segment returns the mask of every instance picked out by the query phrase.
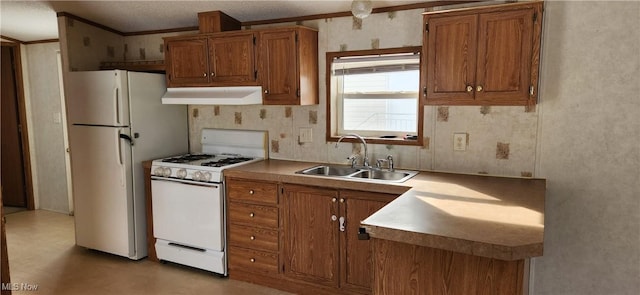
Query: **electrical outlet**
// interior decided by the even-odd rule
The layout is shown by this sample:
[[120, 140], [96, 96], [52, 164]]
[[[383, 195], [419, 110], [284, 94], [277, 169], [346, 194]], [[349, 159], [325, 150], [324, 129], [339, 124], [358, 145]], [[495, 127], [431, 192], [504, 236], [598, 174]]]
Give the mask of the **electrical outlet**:
[[454, 133], [453, 138], [453, 147], [454, 151], [465, 151], [467, 148], [467, 142], [468, 134], [466, 133]]
[[312, 130], [314, 129], [307, 127], [303, 127], [299, 129], [299, 142], [302, 143], [308, 143], [313, 141]]

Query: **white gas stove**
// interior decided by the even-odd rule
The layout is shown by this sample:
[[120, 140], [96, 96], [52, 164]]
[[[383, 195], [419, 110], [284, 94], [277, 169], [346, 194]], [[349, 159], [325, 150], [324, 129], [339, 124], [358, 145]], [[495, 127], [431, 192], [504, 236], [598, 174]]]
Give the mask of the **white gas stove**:
[[230, 130], [213, 129], [204, 129], [202, 133], [202, 154], [194, 154], [180, 155], [152, 161], [152, 176], [169, 179], [182, 180], [188, 180], [204, 182], [222, 182], [223, 178], [222, 171], [225, 169], [245, 164], [262, 160], [267, 158], [266, 139], [266, 133], [262, 131]]
[[202, 154], [189, 154], [154, 160], [152, 164], [152, 205], [155, 245], [158, 258], [163, 261], [169, 261], [210, 271], [227, 276], [226, 233], [226, 212], [223, 170], [233, 167], [267, 159], [267, 134], [263, 131], [204, 129], [202, 133]]

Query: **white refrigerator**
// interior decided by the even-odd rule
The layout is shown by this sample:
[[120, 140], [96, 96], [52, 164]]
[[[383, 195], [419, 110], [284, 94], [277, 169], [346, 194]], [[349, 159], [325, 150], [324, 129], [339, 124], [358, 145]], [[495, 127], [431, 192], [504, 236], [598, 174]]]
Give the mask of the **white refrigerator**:
[[165, 76], [161, 74], [130, 72], [121, 70], [70, 72], [65, 78], [65, 95], [69, 126], [69, 136], [73, 189], [76, 245], [138, 260], [147, 256], [145, 198], [145, 191], [142, 161], [188, 153], [188, 136], [187, 107], [183, 105], [162, 105], [161, 98], [166, 91]]

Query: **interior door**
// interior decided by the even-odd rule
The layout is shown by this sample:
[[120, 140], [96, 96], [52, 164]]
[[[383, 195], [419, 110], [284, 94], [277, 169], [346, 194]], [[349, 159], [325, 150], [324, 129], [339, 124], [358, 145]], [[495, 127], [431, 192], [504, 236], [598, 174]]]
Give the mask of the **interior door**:
[[[2, 263], [0, 265], [0, 281], [2, 285], [7, 284], [11, 282], [8, 258], [6, 237], [5, 228], [5, 219], [3, 209], [3, 200], [1, 190], [0, 191], [0, 251], [0, 255]], [[3, 288], [1, 288], [1, 295], [11, 294], [11, 290]]]
[[1, 104], [0, 108], [1, 112], [0, 116], [1, 120], [1, 180], [4, 199], [4, 204], [8, 206], [27, 207], [27, 196], [21, 135], [23, 125], [20, 121], [16, 83], [16, 78], [13, 68], [14, 64], [12, 51], [13, 49], [7, 46], [2, 46], [1, 57]]
[[120, 138], [120, 134], [126, 132], [125, 128], [82, 126], [73, 125], [70, 129], [70, 140], [73, 186], [75, 215], [76, 237], [77, 245], [127, 257], [131, 256], [136, 253], [130, 253], [134, 248], [133, 230], [132, 179], [130, 163], [131, 155], [131, 148], [126, 141]]

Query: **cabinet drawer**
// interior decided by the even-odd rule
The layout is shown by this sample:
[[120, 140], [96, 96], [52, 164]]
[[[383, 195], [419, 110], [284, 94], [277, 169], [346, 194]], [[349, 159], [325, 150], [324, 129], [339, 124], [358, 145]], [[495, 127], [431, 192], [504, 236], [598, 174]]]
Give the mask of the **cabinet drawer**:
[[230, 223], [235, 224], [241, 224], [251, 226], [274, 228], [278, 228], [278, 208], [274, 207], [248, 204], [233, 202], [229, 202], [228, 214]]
[[231, 224], [229, 227], [229, 245], [265, 251], [269, 251], [278, 252], [278, 230], [273, 230], [250, 227]]
[[273, 183], [249, 181], [234, 179], [229, 179], [227, 182], [227, 195], [230, 200], [243, 201], [252, 201], [257, 202], [277, 204], [277, 199], [278, 193], [277, 188], [277, 184]]
[[236, 247], [229, 247], [229, 268], [231, 272], [234, 270], [239, 270], [255, 272], [278, 273], [278, 255], [274, 253], [252, 250], [244, 249]]

